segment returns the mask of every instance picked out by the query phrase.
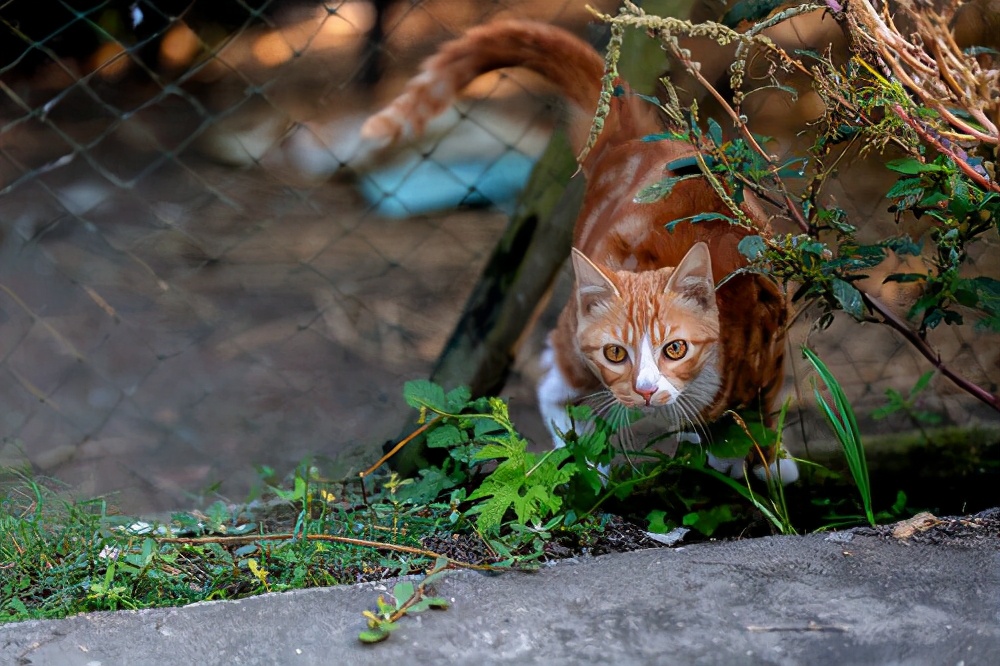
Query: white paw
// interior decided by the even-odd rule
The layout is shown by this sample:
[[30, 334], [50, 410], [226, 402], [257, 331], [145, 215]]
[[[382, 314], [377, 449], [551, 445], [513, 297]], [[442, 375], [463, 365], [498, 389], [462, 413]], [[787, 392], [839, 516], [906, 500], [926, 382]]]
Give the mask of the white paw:
[[746, 463], [745, 458], [721, 458], [714, 456], [711, 452], [707, 452], [707, 459], [708, 465], [715, 470], [728, 475], [735, 479], [741, 479], [745, 477]]
[[[781, 458], [769, 465], [770, 477], [779, 480], [782, 485], [788, 485], [796, 482], [799, 478], [799, 472], [797, 464], [792, 458]], [[766, 481], [769, 475], [761, 464], [754, 468], [755, 475], [760, 479]]]
[[695, 432], [689, 432], [681, 431], [676, 433], [676, 440], [678, 444], [686, 442], [692, 443], [697, 445], [702, 443], [700, 435]]

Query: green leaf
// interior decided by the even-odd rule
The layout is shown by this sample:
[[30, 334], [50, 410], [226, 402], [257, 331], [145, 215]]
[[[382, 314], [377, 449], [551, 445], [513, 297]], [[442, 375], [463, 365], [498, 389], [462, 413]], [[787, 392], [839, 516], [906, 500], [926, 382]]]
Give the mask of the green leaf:
[[718, 122], [711, 118], [707, 120], [708, 126], [708, 135], [716, 146], [721, 146], [723, 143], [723, 135], [721, 127]]
[[445, 610], [451, 606], [448, 600], [442, 597], [423, 597], [407, 609], [407, 613], [417, 613], [428, 609]]
[[918, 178], [900, 178], [890, 189], [885, 195], [887, 199], [894, 199], [906, 197], [912, 197], [914, 202], [923, 197], [924, 187], [922, 179]]
[[440, 386], [427, 380], [410, 380], [404, 385], [403, 396], [405, 401], [412, 407], [420, 409], [425, 407], [437, 412], [446, 412], [448, 405], [444, 391]]
[[672, 141], [684, 140], [686, 137], [684, 134], [672, 132], [666, 132], [662, 133], [659, 133], [647, 135], [641, 138], [643, 142], [654, 142], [667, 140]]
[[523, 525], [531, 522], [545, 520], [558, 511], [562, 504], [562, 499], [555, 491], [556, 487], [570, 481], [571, 470], [559, 467], [572, 454], [565, 447], [549, 451], [538, 461], [535, 455], [526, 452], [527, 442], [522, 438], [511, 436], [499, 439], [483, 448], [477, 456], [486, 459], [502, 459], [498, 466], [469, 497], [470, 501], [485, 500], [472, 507], [467, 514], [477, 516], [477, 527], [483, 532], [492, 533], [499, 529], [505, 513], [513, 507], [518, 522]]
[[667, 231], [672, 232], [677, 225], [683, 222], [687, 222], [696, 223], [714, 220], [718, 220], [725, 221], [731, 224], [735, 224], [735, 220], [728, 216], [718, 213], [710, 213], [700, 213], [695, 215], [677, 219], [667, 223], [665, 227]]
[[694, 528], [706, 536], [710, 536], [717, 530], [720, 525], [733, 521], [734, 517], [731, 509], [729, 505], [723, 504], [708, 509], [687, 513], [682, 520], [683, 525]]
[[914, 385], [910, 391], [909, 395], [911, 399], [915, 397], [925, 389], [929, 384], [929, 383], [936, 373], [936, 370], [929, 370], [922, 375]]
[[490, 435], [494, 435], [505, 432], [503, 425], [491, 418], [482, 417], [475, 419], [473, 434], [474, 438], [479, 440]]
[[446, 411], [453, 414], [458, 413], [467, 406], [471, 398], [471, 394], [470, 389], [466, 386], [459, 386], [449, 391], [445, 396], [445, 403]]
[[745, 458], [750, 452], [753, 447], [754, 443], [764, 448], [772, 446], [776, 443], [778, 436], [776, 432], [766, 427], [760, 421], [747, 419], [743, 421], [749, 434], [737, 423], [732, 419], [727, 419], [725, 428], [720, 430], [713, 429], [712, 433], [713, 437], [709, 449], [712, 454], [720, 458]]
[[975, 308], [979, 301], [978, 295], [975, 290], [959, 287], [953, 290], [953, 295], [958, 304], [971, 308]]
[[701, 174], [689, 174], [680, 176], [668, 176], [655, 183], [642, 188], [635, 196], [633, 200], [634, 203], [643, 204], [653, 203], [668, 196], [672, 191], [674, 187], [677, 183], [687, 179], [699, 177]]
[[849, 283], [838, 278], [834, 278], [832, 281], [833, 294], [843, 310], [858, 320], [862, 320], [864, 316], [864, 312], [862, 296], [859, 290]]
[[449, 490], [465, 480], [464, 472], [454, 472], [451, 476], [440, 467], [432, 466], [419, 470], [419, 476], [414, 483], [400, 486], [395, 496], [401, 501], [410, 501], [416, 504], [424, 504], [435, 501], [445, 490]]
[[939, 172], [947, 170], [940, 165], [932, 163], [924, 163], [912, 157], [906, 157], [886, 162], [885, 166], [893, 171], [909, 175], [914, 175], [929, 172]]
[[658, 534], [664, 534], [673, 529], [673, 525], [668, 522], [664, 522], [667, 515], [665, 511], [659, 509], [650, 511], [646, 518], [648, 526], [648, 531]]
[[450, 447], [468, 442], [468, 437], [467, 433], [450, 424], [446, 424], [433, 429], [426, 435], [426, 443], [429, 448], [443, 448]]
[[393, 586], [392, 595], [396, 601], [396, 608], [397, 610], [403, 606], [413, 595], [415, 589], [413, 583], [409, 581], [402, 581]]
[[933, 191], [919, 201], [918, 206], [922, 208], [927, 208], [934, 207], [941, 202], [949, 200], [950, 197], [945, 193], [938, 191]]
[[359, 640], [364, 643], [371, 644], [382, 642], [388, 638], [391, 630], [395, 628], [394, 626], [386, 626], [386, 624], [391, 625], [395, 623], [385, 623], [380, 625], [377, 627], [368, 629], [359, 633]]
[[755, 261], [765, 253], [767, 245], [763, 238], [758, 235], [752, 235], [742, 238], [738, 245], [738, 251], [750, 261]]
[[850, 236], [856, 232], [856, 228], [847, 222], [848, 215], [844, 209], [834, 207], [828, 208], [818, 208], [815, 212], [816, 219], [819, 224], [829, 226], [842, 234]]
[[891, 511], [896, 514], [901, 514], [905, 510], [907, 502], [907, 496], [905, 492], [900, 489], [897, 493], [897, 497], [894, 503], [891, 508]]
[[979, 322], [978, 327], [988, 330], [1000, 331], [1000, 281], [986, 276], [980, 276], [966, 281], [972, 285], [978, 296], [977, 308], [987, 315]]
[[922, 250], [922, 242], [915, 242], [908, 236], [901, 236], [884, 240], [880, 244], [887, 248], [891, 249], [898, 254], [915, 255], [919, 255]]

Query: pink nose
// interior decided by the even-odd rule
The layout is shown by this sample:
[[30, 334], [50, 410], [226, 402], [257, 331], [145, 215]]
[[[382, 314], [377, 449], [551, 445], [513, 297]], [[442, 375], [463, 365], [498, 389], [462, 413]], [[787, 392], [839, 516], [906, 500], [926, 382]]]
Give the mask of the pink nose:
[[636, 394], [637, 393], [645, 399], [645, 403], [647, 406], [651, 404], [651, 400], [652, 396], [656, 393], [657, 389], [654, 387], [646, 389], [635, 387]]

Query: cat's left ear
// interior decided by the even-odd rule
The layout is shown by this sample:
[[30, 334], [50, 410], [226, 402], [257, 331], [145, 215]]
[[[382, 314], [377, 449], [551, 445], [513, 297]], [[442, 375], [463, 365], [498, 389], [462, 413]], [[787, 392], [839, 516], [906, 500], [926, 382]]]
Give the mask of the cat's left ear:
[[712, 274], [711, 257], [707, 243], [699, 242], [692, 246], [673, 272], [666, 287], [667, 292], [673, 292], [696, 301], [704, 308], [716, 307], [714, 278]]

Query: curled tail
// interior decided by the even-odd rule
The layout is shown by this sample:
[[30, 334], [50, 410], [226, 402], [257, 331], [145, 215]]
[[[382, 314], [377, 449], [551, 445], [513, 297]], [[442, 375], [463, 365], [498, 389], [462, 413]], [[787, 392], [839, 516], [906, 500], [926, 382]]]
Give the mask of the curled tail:
[[428, 121], [447, 110], [462, 89], [482, 74], [507, 67], [524, 67], [541, 75], [552, 83], [576, 109], [568, 131], [574, 148], [578, 153], [586, 141], [599, 98], [605, 62], [593, 47], [565, 30], [548, 24], [519, 20], [507, 20], [488, 24], [471, 29], [463, 36], [442, 46], [438, 52], [423, 63], [421, 73], [409, 81], [402, 94], [383, 110], [368, 119], [361, 130], [362, 137], [388, 145], [404, 137], [420, 137]]

